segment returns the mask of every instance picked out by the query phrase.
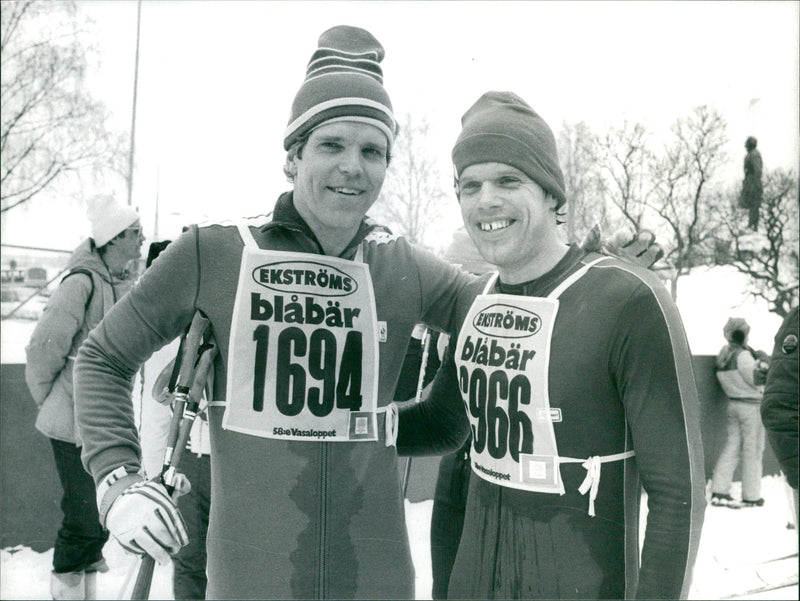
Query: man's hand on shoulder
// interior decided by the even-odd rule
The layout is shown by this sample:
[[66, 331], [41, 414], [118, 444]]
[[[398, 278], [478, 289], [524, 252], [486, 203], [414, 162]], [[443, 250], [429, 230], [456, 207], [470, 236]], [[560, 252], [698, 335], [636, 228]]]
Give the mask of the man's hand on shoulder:
[[581, 247], [585, 250], [609, 255], [649, 269], [664, 256], [664, 251], [655, 240], [655, 236], [651, 231], [644, 229], [637, 231], [631, 226], [625, 226], [614, 232], [608, 239], [604, 239], [600, 225], [596, 224], [589, 232], [581, 243]]

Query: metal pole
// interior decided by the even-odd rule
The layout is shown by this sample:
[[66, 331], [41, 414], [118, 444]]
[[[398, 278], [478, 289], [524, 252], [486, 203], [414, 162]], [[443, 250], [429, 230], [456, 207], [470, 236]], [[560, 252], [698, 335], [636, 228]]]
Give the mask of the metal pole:
[[69, 250], [57, 249], [42, 247], [38, 247], [22, 245], [8, 244], [3, 243], [1, 246], [4, 247], [20, 249], [44, 251], [65, 254], [72, 254], [73, 250]]
[[[421, 343], [423, 348], [422, 358], [419, 373], [416, 393], [414, 402], [418, 404], [421, 400], [422, 391], [424, 386], [424, 381], [429, 351], [430, 335], [430, 331], [426, 326]], [[410, 476], [412, 457], [408, 456], [403, 474], [401, 483], [403, 498], [406, 497]]]
[[160, 182], [160, 166], [157, 170], [156, 190], [155, 207], [155, 218], [153, 239], [156, 241], [160, 241], [159, 234], [159, 204]]
[[135, 62], [133, 91], [132, 114], [129, 157], [128, 176], [128, 206], [132, 205], [133, 173], [133, 169], [135, 146], [135, 134], [138, 82], [139, 58], [140, 29], [141, 19], [141, 0], [137, 1], [137, 22], [136, 41]]

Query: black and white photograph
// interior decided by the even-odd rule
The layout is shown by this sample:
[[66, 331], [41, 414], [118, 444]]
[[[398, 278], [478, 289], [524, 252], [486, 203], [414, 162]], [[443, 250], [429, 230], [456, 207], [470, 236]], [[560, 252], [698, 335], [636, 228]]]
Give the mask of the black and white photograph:
[[798, 309], [800, 279], [800, 2], [793, 0], [482, 1], [444, 0], [0, 0], [0, 599], [798, 599]]

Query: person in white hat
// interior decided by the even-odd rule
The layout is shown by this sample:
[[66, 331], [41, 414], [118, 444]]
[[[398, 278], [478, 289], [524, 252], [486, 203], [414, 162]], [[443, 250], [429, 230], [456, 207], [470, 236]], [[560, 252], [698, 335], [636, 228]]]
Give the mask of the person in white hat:
[[124, 275], [129, 262], [139, 257], [143, 239], [138, 212], [117, 202], [109, 195], [90, 198], [88, 211], [92, 235], [78, 246], [69, 259], [68, 272], [50, 298], [26, 348], [26, 383], [39, 409], [35, 427], [50, 439], [63, 492], [61, 507], [65, 515], [54, 546], [51, 592], [54, 599], [95, 599], [96, 571], [106, 571], [102, 550], [109, 535], [100, 524], [96, 507], [94, 482], [80, 464], [81, 442], [76, 428], [73, 401], [73, 367], [77, 350], [92, 328], [96, 326], [129, 285]]

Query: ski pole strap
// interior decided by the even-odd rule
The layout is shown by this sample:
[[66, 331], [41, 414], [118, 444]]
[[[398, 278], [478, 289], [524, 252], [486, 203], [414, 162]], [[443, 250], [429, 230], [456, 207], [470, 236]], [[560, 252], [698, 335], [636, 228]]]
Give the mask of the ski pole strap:
[[591, 456], [587, 459], [583, 459], [566, 457], [558, 457], [559, 463], [581, 463], [583, 468], [587, 470], [587, 474], [584, 480], [578, 489], [583, 496], [589, 491], [589, 505], [588, 514], [593, 517], [595, 516], [595, 501], [599, 485], [601, 473], [601, 464], [625, 459], [635, 455], [635, 451], [631, 450], [625, 452], [603, 456]]
[[428, 358], [430, 341], [430, 330], [426, 327], [424, 331], [421, 343], [423, 349], [420, 367], [419, 371], [417, 387], [415, 397], [415, 402], [418, 403], [421, 401], [422, 391], [424, 386], [424, 382]]
[[105, 517], [113, 502], [121, 492], [134, 483], [144, 480], [143, 476], [136, 472], [130, 472], [123, 466], [119, 466], [100, 481], [96, 488], [97, 504], [101, 524], [105, 527]]
[[173, 394], [175, 390], [180, 372], [181, 366], [181, 361], [187, 336], [183, 335], [180, 340], [179, 346], [167, 386], [168, 393]]
[[398, 409], [396, 404], [392, 402], [387, 406], [377, 410], [379, 415], [384, 413], [385, 447], [395, 446], [397, 438], [399, 421], [398, 416]]

